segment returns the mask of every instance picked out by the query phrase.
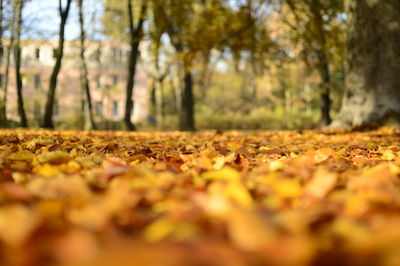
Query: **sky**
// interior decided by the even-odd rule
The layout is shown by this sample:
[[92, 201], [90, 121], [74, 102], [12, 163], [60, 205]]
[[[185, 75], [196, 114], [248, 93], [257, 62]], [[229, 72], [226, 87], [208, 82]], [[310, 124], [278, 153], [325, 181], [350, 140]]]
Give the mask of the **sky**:
[[[59, 27], [58, 0], [32, 0], [26, 4], [24, 11], [25, 24], [24, 37], [27, 38], [52, 38], [56, 39], [57, 37]], [[95, 14], [100, 15], [102, 4], [102, 0], [86, 0], [87, 10], [85, 14], [85, 24], [87, 24], [86, 29], [90, 38], [94, 31], [98, 32], [101, 27], [100, 23], [94, 24], [91, 20]], [[70, 15], [67, 21], [65, 37], [69, 40], [79, 38], [79, 27], [76, 2], [74, 0], [70, 11]]]

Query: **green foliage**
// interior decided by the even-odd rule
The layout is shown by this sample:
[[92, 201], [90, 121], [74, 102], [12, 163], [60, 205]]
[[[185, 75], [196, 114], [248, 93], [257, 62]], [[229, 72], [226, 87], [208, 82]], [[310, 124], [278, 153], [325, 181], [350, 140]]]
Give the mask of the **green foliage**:
[[[108, 37], [112, 39], [126, 41], [129, 39], [129, 25], [128, 12], [127, 7], [126, 0], [121, 0], [117, 1], [113, 0], [104, 0], [104, 13], [102, 17], [102, 21], [104, 30], [104, 34]], [[134, 14], [134, 25], [136, 25], [139, 19], [140, 8], [134, 8], [140, 6], [142, 2], [147, 0], [138, 1], [130, 0], [132, 2]]]
[[198, 113], [197, 119], [198, 123], [198, 128], [206, 130], [209, 129], [232, 130], [233, 129], [250, 130], [265, 129], [269, 130], [288, 129], [301, 129], [312, 128], [317, 125], [317, 115], [314, 114], [308, 115], [303, 112], [298, 111], [287, 113], [280, 106], [274, 110], [270, 110], [264, 107], [259, 107], [261, 108], [252, 109], [249, 114], [245, 114], [238, 112], [217, 113], [207, 110]]

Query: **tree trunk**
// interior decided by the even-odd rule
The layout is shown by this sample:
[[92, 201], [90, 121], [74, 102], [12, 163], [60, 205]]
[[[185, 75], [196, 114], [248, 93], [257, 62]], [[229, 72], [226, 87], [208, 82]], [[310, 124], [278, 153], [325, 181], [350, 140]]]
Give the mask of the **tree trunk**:
[[183, 131], [195, 131], [194, 120], [194, 109], [193, 86], [193, 79], [191, 70], [186, 67], [185, 66], [184, 82], [184, 86], [181, 99], [182, 101], [181, 105], [182, 109], [181, 111], [180, 128]]
[[[174, 94], [173, 93], [175, 104], [175, 111], [178, 115], [180, 119], [181, 116], [182, 110], [181, 102], [182, 103], [181, 97], [182, 95], [181, 91], [182, 91], [181, 79], [179, 78], [171, 78], [170, 81], [170, 86], [173, 90]], [[175, 75], [173, 76], [180, 77], [179, 73], [181, 72], [177, 71], [177, 75]]]
[[1, 104], [0, 105], [0, 113], [4, 116], [0, 119], [2, 128], [3, 127], [8, 127], [7, 112], [7, 99], [9, 80], [10, 65], [11, 59], [12, 51], [14, 48], [15, 32], [13, 26], [14, 28], [15, 22], [15, 14], [14, 14], [11, 22], [10, 31], [11, 33], [10, 40], [7, 51], [6, 56], [5, 69], [3, 85], [2, 92], [3, 94], [0, 100]]
[[128, 77], [126, 89], [126, 96], [125, 111], [124, 122], [127, 130], [135, 131], [136, 129], [135, 125], [131, 122], [131, 117], [134, 106], [133, 98], [133, 93], [135, 81], [136, 70], [136, 66], [139, 53], [139, 45], [143, 36], [143, 24], [145, 20], [145, 16], [147, 7], [144, 1], [142, 3], [138, 25], [135, 27], [133, 23], [134, 19], [134, 14], [132, 6], [131, 0], [127, 0], [128, 16], [129, 21], [130, 39], [130, 52], [128, 60]]
[[[96, 129], [96, 125], [94, 120], [93, 107], [90, 89], [88, 77], [88, 70], [85, 56], [86, 50], [85, 43], [86, 37], [86, 33], [84, 28], [83, 5], [83, 0], [78, 0], [79, 17], [80, 31], [80, 58], [81, 62], [80, 71], [80, 82], [82, 92], [86, 94], [86, 98], [87, 106], [89, 117], [90, 125], [91, 129]], [[84, 110], [86, 108], [83, 108], [83, 112]]]
[[400, 121], [400, 15], [400, 1], [396, 0], [375, 1], [361, 0], [346, 1], [348, 20], [348, 45], [346, 85], [344, 97], [341, 110], [334, 122], [332, 123], [332, 127], [365, 125], [372, 122], [389, 123], [393, 120]]
[[158, 129], [161, 129], [163, 124], [163, 81], [164, 80], [160, 79], [156, 82], [155, 87], [155, 109], [157, 125]]
[[62, 8], [62, 4], [61, 0], [59, 0], [59, 6], [60, 22], [59, 35], [58, 48], [56, 58], [56, 62], [53, 69], [50, 79], [49, 86], [49, 91], [48, 91], [46, 104], [42, 127], [45, 128], [54, 128], [53, 121], [53, 116], [55, 97], [57, 85], [57, 80], [62, 64], [62, 60], [64, 52], [65, 27], [67, 20], [72, 0], [67, 0], [67, 3], [65, 9]]
[[315, 27], [318, 33], [317, 38], [319, 45], [319, 49], [316, 50], [318, 61], [318, 67], [321, 79], [320, 88], [321, 90], [320, 94], [321, 100], [321, 125], [326, 126], [332, 122], [330, 114], [331, 104], [330, 95], [331, 81], [331, 77], [329, 67], [328, 50], [326, 36], [326, 31], [324, 28], [324, 23], [323, 16], [321, 12], [323, 8], [320, 0], [314, 0], [310, 3], [310, 7], [312, 14]]
[[330, 92], [331, 83], [331, 79], [328, 61], [325, 52], [322, 50], [318, 52], [319, 68], [319, 70], [321, 78], [321, 85], [320, 83], [321, 91], [321, 123], [324, 127], [328, 125], [332, 122], [330, 114], [331, 105]]
[[[6, 92], [4, 84], [4, 78], [3, 78], [1, 86], [0, 105], [0, 127], [5, 127], [7, 126], [6, 107], [6, 103], [5, 98]], [[3, 20], [3, 0], [0, 0], [0, 62], [2, 62], [4, 54], [3, 33], [4, 33]]]
[[14, 49], [15, 72], [16, 78], [17, 99], [18, 105], [18, 113], [20, 117], [20, 127], [24, 127], [24, 128], [28, 127], [28, 124], [24, 106], [23, 94], [22, 93], [23, 88], [21, 72], [21, 55], [20, 38], [21, 32], [22, 18], [23, 0], [16, 0], [16, 20], [15, 31], [16, 41]]
[[133, 92], [135, 80], [136, 68], [138, 52], [138, 45], [132, 44], [131, 45], [131, 50], [128, 61], [128, 77], [126, 91], [126, 98], [125, 111], [124, 122], [127, 129], [135, 132], [136, 128], [134, 124], [131, 120], [132, 112], [134, 107], [134, 103], [132, 98], [133, 96]]

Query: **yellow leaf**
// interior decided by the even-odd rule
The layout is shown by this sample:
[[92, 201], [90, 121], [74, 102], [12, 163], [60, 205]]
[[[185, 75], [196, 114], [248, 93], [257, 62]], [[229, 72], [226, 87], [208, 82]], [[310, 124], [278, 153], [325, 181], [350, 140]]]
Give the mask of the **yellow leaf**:
[[157, 220], [151, 224], [144, 230], [143, 235], [144, 239], [149, 242], [158, 242], [167, 238], [179, 240], [190, 240], [195, 239], [198, 233], [198, 229], [192, 224], [180, 221], [175, 221], [168, 218], [162, 218]]
[[384, 160], [392, 161], [392, 160], [396, 159], [396, 155], [393, 151], [388, 149], [389, 150], [387, 150], [383, 153], [382, 158]]
[[12, 160], [25, 161], [29, 163], [33, 162], [32, 161], [35, 157], [35, 155], [29, 151], [22, 150], [24, 151], [19, 151], [11, 154], [11, 155], [8, 156], [8, 159]]
[[28, 175], [24, 173], [14, 172], [12, 175], [12, 177], [15, 183], [23, 183], [29, 180], [29, 176]]
[[300, 185], [295, 181], [292, 179], [284, 179], [280, 180], [277, 180], [273, 185], [273, 187], [275, 191], [279, 196], [288, 198], [297, 197], [301, 195], [302, 193], [302, 189]]
[[221, 157], [218, 157], [214, 158], [214, 162], [213, 167], [214, 170], [219, 170], [224, 166], [225, 162], [225, 157], [219, 156]]
[[31, 180], [27, 185], [28, 190], [34, 195], [40, 198], [51, 199], [68, 199], [72, 202], [76, 202], [78, 203], [88, 201], [91, 195], [91, 192], [86, 184], [81, 177], [76, 176], [74, 177], [68, 177], [40, 178], [36, 178]]
[[62, 215], [63, 209], [63, 203], [62, 201], [54, 200], [43, 200], [39, 202], [36, 207], [40, 214], [44, 217], [48, 218], [59, 217]]
[[230, 181], [238, 181], [240, 178], [240, 173], [234, 169], [229, 167], [228, 167], [221, 168], [223, 169], [212, 171], [206, 172], [202, 174], [202, 177], [207, 180], [211, 180]]
[[267, 244], [271, 242], [275, 237], [274, 231], [266, 221], [258, 214], [252, 211], [246, 210], [232, 210], [228, 220], [228, 233], [231, 240], [235, 246], [239, 248], [247, 251], [251, 251], [263, 248]]
[[273, 160], [275, 161], [271, 161], [269, 165], [269, 167], [270, 171], [276, 171], [282, 169], [284, 166], [283, 162], [279, 160]]
[[234, 182], [236, 183], [229, 183], [225, 189], [224, 191], [224, 195], [228, 198], [232, 198], [235, 202], [244, 207], [249, 207], [253, 205], [253, 200], [250, 194], [246, 188], [242, 185], [242, 184]]
[[34, 211], [27, 207], [20, 205], [13, 205], [1, 208], [0, 209], [0, 240], [7, 245], [13, 247], [19, 247], [25, 243], [39, 223], [39, 219], [37, 215]]
[[68, 153], [61, 151], [56, 151], [52, 152], [44, 152], [37, 156], [37, 158], [40, 163], [44, 163], [57, 164], [65, 163], [71, 160], [72, 158]]
[[69, 152], [70, 156], [75, 157], [76, 157], [78, 153], [77, 152], [76, 148], [74, 148]]
[[58, 175], [60, 173], [60, 169], [57, 167], [53, 166], [49, 164], [42, 164], [44, 165], [39, 165], [35, 167], [34, 166], [33, 172], [41, 176], [45, 177], [49, 177]]
[[322, 168], [317, 170], [314, 174], [312, 179], [307, 185], [305, 188], [305, 194], [309, 195], [316, 198], [322, 198], [326, 196], [328, 192], [329, 192], [333, 189], [336, 184], [338, 176], [337, 173], [331, 172], [325, 169]]

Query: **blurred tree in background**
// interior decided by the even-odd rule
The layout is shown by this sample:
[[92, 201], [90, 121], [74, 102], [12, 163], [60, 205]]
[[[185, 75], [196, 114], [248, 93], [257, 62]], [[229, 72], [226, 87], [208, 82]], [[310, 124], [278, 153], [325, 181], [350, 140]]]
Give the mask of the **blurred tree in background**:
[[56, 60], [51, 76], [49, 84], [49, 88], [47, 93], [47, 97], [44, 115], [43, 120], [42, 127], [47, 128], [54, 128], [53, 119], [54, 108], [55, 102], [58, 77], [62, 65], [62, 61], [64, 54], [65, 29], [71, 6], [72, 0], [67, 0], [64, 8], [61, 0], [59, 0], [58, 11], [60, 18], [59, 30], [58, 35], [58, 45], [55, 56]]
[[[356, 125], [374, 121], [382, 121], [382, 117], [397, 116], [398, 106], [397, 94], [392, 90], [398, 85], [395, 47], [398, 34], [394, 29], [398, 10], [397, 1], [372, 4], [365, 0], [357, 1], [348, 0], [345, 9], [343, 0], [241, 0], [167, 0], [163, 1], [149, 0], [103, 0], [100, 15], [86, 24], [101, 25], [97, 40], [100, 45], [102, 40], [126, 44], [129, 48], [126, 58], [124, 113], [120, 126], [112, 127], [133, 130], [138, 126], [142, 130], [166, 130], [177, 129], [191, 131], [198, 129], [245, 129], [308, 128], [332, 124]], [[59, 1], [60, 28], [58, 32], [59, 52], [49, 87], [46, 107], [43, 116], [42, 127], [54, 127], [52, 119], [57, 99], [57, 76], [61, 69], [64, 33], [70, 5], [75, 8], [78, 18], [81, 84], [79, 109], [81, 114], [87, 112], [92, 129], [96, 127], [95, 122], [100, 107], [99, 103], [91, 100], [91, 83], [99, 84], [102, 78], [95, 75], [85, 61], [92, 57], [92, 52], [85, 53], [92, 36], [86, 38], [84, 13], [89, 7], [85, 0], [72, 1]], [[15, 30], [19, 20], [16, 5], [20, 0], [4, 1], [0, 3], [1, 10], [0, 23], [1, 47], [18, 47], [18, 35]], [[133, 101], [138, 67], [147, 73], [150, 110], [148, 121], [131, 122], [135, 108], [141, 108]], [[0, 121], [2, 126], [7, 126], [7, 88], [9, 67], [19, 62], [10, 60], [9, 49], [1, 49], [2, 67], [0, 110]], [[22, 111], [24, 94], [22, 82], [18, 83], [21, 126], [27, 125], [27, 119]], [[110, 104], [112, 93], [101, 92]], [[119, 104], [114, 102], [113, 113], [117, 113]], [[23, 37], [29, 28], [22, 25]], [[33, 6], [36, 0], [26, 2]], [[346, 45], [346, 29], [349, 37]], [[110, 124], [106, 121], [100, 128]], [[362, 76], [370, 77], [367, 82]], [[83, 114], [80, 125], [82, 129]]]
[[392, 0], [385, 1], [346, 1], [346, 13], [348, 17], [347, 38], [348, 49], [347, 56], [347, 66], [346, 89], [341, 110], [333, 126], [357, 126], [373, 122], [399, 124], [400, 120], [400, 18], [400, 1]]

